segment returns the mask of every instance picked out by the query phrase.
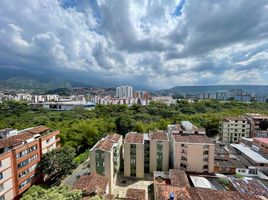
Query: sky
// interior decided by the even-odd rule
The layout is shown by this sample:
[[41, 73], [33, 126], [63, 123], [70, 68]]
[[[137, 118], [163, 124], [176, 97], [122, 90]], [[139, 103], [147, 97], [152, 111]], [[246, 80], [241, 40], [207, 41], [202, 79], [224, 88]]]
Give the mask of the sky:
[[111, 85], [130, 84], [140, 87], [159, 89], [182, 85], [250, 84], [268, 84], [268, 0], [262, 0], [167, 0], [41, 0], [0, 0], [0, 77], [22, 74], [41, 78], [48, 77], [60, 77], [93, 84]]

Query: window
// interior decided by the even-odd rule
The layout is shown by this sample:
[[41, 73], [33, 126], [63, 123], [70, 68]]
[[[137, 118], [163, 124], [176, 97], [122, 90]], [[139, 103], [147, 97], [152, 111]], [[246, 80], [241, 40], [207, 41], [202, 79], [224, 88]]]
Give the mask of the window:
[[0, 200], [5, 200], [5, 198], [3, 194], [1, 197], [0, 195]]
[[[0, 161], [0, 167], [2, 167], [2, 161]], [[0, 198], [0, 200], [1, 200], [1, 199]]]
[[134, 159], [130, 159], [131, 164], [135, 164], [136, 162], [136, 160]]
[[204, 165], [203, 168], [204, 170], [208, 169], [208, 165]]
[[19, 163], [17, 167], [20, 168], [25, 166], [30, 162], [36, 159], [37, 159], [38, 155], [37, 157], [37, 154], [36, 154], [31, 157]]
[[3, 179], [3, 174], [4, 173], [0, 172], [0, 180]]
[[203, 152], [203, 155], [208, 155], [209, 152], [207, 150]]
[[208, 158], [204, 158], [203, 160], [204, 162], [208, 162]]
[[2, 184], [0, 184], [0, 191], [1, 193], [4, 189], [4, 185]]
[[182, 158], [181, 156], [181, 160], [187, 161], [187, 158], [183, 156]]
[[37, 150], [37, 145], [35, 145], [31, 147], [18, 153], [16, 156], [17, 159], [22, 157], [36, 150]]

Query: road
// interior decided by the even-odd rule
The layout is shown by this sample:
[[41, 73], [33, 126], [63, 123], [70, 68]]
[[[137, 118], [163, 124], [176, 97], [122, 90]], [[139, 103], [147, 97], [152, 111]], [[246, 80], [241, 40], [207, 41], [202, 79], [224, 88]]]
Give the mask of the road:
[[77, 167], [72, 173], [72, 174], [67, 177], [62, 181], [61, 185], [67, 185], [71, 188], [72, 188], [76, 180], [80, 178], [79, 177], [84, 175], [88, 175], [90, 171], [89, 166], [90, 161], [89, 158], [88, 159]]

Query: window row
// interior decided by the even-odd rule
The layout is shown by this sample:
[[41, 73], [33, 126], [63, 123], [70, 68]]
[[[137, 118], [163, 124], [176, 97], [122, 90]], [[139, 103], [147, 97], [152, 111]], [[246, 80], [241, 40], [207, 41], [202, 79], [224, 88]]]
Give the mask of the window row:
[[21, 189], [27, 185], [29, 183], [30, 183], [34, 176], [33, 174], [32, 176], [27, 179], [24, 181], [19, 185], [19, 189]]
[[37, 145], [35, 145], [18, 153], [16, 156], [17, 159], [27, 155], [28, 154], [36, 150], [37, 150]]
[[25, 166], [32, 161], [38, 158], [38, 155], [36, 154], [31, 157], [23, 161], [18, 164], [18, 168], [24, 167]]
[[19, 174], [19, 178], [21, 178], [25, 176], [36, 169], [37, 167], [37, 163], [35, 164], [27, 169], [27, 170], [24, 171]]

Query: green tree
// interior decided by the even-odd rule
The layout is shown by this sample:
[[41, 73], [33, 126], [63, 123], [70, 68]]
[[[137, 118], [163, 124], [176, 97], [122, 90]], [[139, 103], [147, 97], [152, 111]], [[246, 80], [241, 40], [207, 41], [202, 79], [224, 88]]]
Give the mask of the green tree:
[[74, 148], [66, 146], [52, 151], [45, 154], [44, 155], [41, 160], [39, 164], [40, 170], [42, 174], [46, 176], [48, 180], [55, 180], [60, 177], [69, 173], [70, 171], [74, 166], [75, 150]]
[[53, 187], [48, 189], [42, 188], [41, 186], [37, 186], [33, 185], [24, 193], [21, 199], [22, 200], [65, 200], [80, 200], [82, 199], [82, 195], [81, 191], [75, 190], [77, 191], [70, 191], [68, 187], [66, 186], [57, 187]]

